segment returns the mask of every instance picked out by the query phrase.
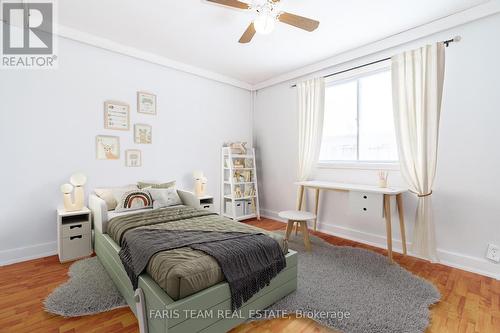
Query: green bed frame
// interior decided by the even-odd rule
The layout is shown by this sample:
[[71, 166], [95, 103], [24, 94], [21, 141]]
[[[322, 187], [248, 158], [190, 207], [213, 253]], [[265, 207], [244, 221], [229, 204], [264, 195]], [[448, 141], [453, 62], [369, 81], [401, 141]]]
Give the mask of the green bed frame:
[[[231, 303], [229, 286], [225, 281], [185, 298], [175, 301], [166, 294], [148, 274], [144, 273], [139, 278], [138, 290], [134, 290], [118, 255], [120, 248], [102, 229], [102, 225], [94, 229], [94, 249], [101, 262], [139, 321], [140, 333], [192, 333], [196, 332], [217, 333], [225, 332], [247, 320], [252, 312], [264, 309], [297, 289], [297, 253], [290, 249], [286, 257], [286, 268], [275, 277], [268, 286], [262, 289], [235, 312], [231, 312]], [[99, 211], [100, 207], [105, 207], [94, 194], [90, 201], [90, 205], [96, 219], [101, 223], [104, 212]]]

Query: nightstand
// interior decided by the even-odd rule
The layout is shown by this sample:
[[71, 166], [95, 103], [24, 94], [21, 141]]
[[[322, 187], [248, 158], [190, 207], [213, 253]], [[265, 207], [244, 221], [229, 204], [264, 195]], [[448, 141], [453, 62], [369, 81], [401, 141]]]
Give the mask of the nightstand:
[[57, 223], [58, 245], [58, 253], [60, 262], [64, 262], [74, 260], [82, 257], [89, 256], [92, 252], [92, 246], [91, 215], [91, 211], [85, 207], [81, 210], [68, 212], [63, 209], [57, 209]]
[[199, 200], [199, 208], [202, 209], [210, 211], [213, 211], [214, 205], [214, 199], [212, 196], [206, 195], [205, 196], [197, 197], [197, 200]]

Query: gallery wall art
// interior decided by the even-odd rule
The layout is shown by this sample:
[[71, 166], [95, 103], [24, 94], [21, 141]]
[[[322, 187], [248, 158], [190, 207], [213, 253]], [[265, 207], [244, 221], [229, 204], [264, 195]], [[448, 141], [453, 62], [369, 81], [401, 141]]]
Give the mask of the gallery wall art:
[[138, 167], [142, 166], [142, 154], [140, 150], [132, 149], [130, 149], [125, 151], [125, 165], [128, 167]]
[[116, 160], [120, 158], [120, 148], [119, 137], [115, 136], [98, 135], [96, 138], [96, 158], [100, 160]]
[[152, 127], [151, 125], [143, 124], [135, 124], [134, 127], [134, 142], [138, 144], [151, 144], [152, 142]]
[[[104, 102], [104, 129], [111, 130], [130, 131], [131, 118], [130, 107], [128, 103], [119, 101], [108, 100]], [[107, 135], [96, 135], [96, 158], [100, 160], [116, 160], [120, 159], [120, 137]], [[137, 91], [137, 114], [156, 115], [157, 109], [157, 98], [155, 94], [143, 91]], [[152, 144], [152, 125], [140, 123], [135, 123], [132, 135], [135, 144]], [[137, 149], [127, 149], [124, 151], [125, 159], [125, 167], [138, 167], [142, 166], [142, 151]]]
[[129, 131], [130, 118], [129, 105], [122, 102], [106, 101], [104, 104], [104, 128], [107, 129]]
[[137, 111], [140, 113], [148, 114], [152, 115], [156, 115], [156, 95], [147, 92], [143, 92], [139, 91], [138, 93], [137, 91]]

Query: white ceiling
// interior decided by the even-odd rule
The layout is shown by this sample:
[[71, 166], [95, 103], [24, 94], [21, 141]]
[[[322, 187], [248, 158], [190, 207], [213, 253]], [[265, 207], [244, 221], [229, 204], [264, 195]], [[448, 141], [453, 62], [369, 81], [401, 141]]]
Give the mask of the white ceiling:
[[487, 0], [333, 0], [282, 0], [284, 10], [321, 21], [318, 30], [311, 33], [280, 23], [271, 35], [256, 35], [251, 43], [240, 45], [237, 41], [253, 18], [253, 13], [220, 6], [200, 0], [66, 0], [58, 2], [59, 24], [86, 33], [179, 62], [221, 74], [252, 85], [330, 57], [341, 52], [366, 44], [430, 22], [486, 2]]

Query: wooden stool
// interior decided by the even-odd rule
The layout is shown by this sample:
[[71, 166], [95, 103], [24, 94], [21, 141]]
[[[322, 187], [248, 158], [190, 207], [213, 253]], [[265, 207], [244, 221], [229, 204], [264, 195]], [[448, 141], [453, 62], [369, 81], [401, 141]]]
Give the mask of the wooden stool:
[[316, 215], [312, 213], [304, 211], [284, 211], [279, 213], [279, 217], [288, 220], [286, 232], [286, 239], [288, 240], [293, 228], [294, 223], [297, 223], [300, 227], [302, 231], [306, 250], [309, 251], [311, 250], [311, 246], [309, 236], [307, 225], [307, 220], [314, 220], [316, 217]]

